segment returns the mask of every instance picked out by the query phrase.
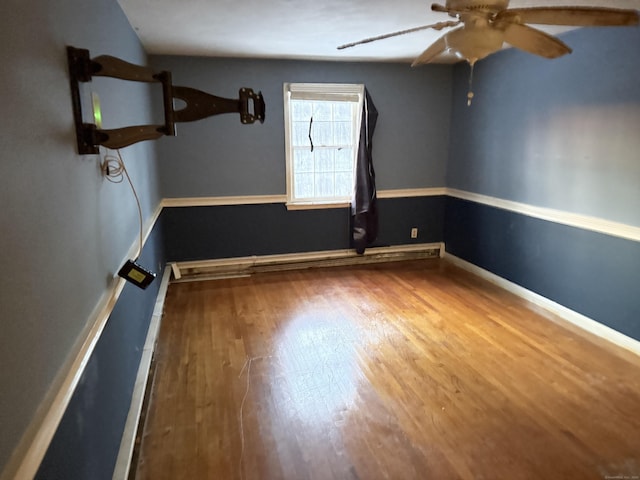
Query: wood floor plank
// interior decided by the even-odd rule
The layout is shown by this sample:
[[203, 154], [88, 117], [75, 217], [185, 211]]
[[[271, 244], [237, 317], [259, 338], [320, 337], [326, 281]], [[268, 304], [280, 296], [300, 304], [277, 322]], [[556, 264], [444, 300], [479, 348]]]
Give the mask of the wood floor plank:
[[505, 291], [438, 259], [351, 267], [266, 273], [249, 277], [170, 285], [156, 353], [156, 373], [136, 474], [137, 479], [457, 479], [598, 479], [640, 476], [640, 359], [564, 324], [560, 320]]

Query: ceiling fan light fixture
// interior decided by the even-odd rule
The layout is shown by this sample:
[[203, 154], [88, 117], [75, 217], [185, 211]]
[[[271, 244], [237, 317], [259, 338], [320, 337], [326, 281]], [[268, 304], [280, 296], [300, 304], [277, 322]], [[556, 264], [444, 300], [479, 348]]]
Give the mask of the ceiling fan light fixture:
[[504, 42], [504, 32], [498, 29], [492, 28], [478, 28], [465, 26], [461, 28], [453, 30], [445, 34], [444, 38], [448, 51], [453, 54], [458, 58], [465, 60], [469, 63], [472, 64], [501, 49]]
[[476, 62], [500, 50], [505, 42], [516, 48], [541, 57], [551, 59], [571, 53], [571, 48], [555, 37], [527, 24], [581, 26], [640, 26], [640, 14], [637, 10], [602, 7], [577, 7], [573, 6], [509, 8], [509, 0], [446, 0], [445, 5], [435, 3], [430, 6], [432, 11], [447, 14], [457, 20], [425, 25], [365, 39], [340, 46], [340, 49], [428, 29], [440, 30], [452, 27], [454, 28], [429, 45], [413, 62], [411, 67], [434, 62], [443, 54], [448, 54], [467, 62], [471, 68], [467, 103], [469, 106], [474, 95], [471, 89], [473, 74], [473, 68]]

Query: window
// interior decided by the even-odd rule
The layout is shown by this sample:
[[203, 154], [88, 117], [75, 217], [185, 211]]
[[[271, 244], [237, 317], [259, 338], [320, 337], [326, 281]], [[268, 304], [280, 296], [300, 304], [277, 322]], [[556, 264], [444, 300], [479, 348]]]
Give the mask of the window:
[[313, 208], [345, 205], [350, 202], [354, 185], [354, 171], [364, 90], [364, 85], [346, 84], [308, 84], [286, 83], [284, 87], [284, 103], [287, 191], [287, 208]]

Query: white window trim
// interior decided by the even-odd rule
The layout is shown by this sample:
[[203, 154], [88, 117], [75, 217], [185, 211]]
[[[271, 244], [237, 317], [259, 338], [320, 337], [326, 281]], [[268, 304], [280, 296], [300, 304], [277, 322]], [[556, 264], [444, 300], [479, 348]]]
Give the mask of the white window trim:
[[307, 83], [284, 83], [283, 87], [284, 108], [285, 146], [286, 170], [286, 203], [287, 209], [313, 209], [346, 207], [350, 205], [350, 199], [338, 199], [334, 201], [320, 200], [314, 201], [304, 200], [297, 200], [293, 198], [293, 149], [291, 143], [290, 118], [290, 99], [337, 101], [336, 100], [359, 102], [355, 111], [354, 134], [354, 171], [355, 169], [355, 158], [358, 148], [358, 141], [360, 133], [361, 115], [364, 98], [364, 84]]

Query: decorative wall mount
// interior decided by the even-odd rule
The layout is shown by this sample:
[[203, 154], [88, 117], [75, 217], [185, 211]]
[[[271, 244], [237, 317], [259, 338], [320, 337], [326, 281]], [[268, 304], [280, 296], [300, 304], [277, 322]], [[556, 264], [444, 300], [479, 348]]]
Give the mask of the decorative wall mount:
[[[239, 88], [239, 99], [229, 99], [216, 96], [191, 88], [172, 85], [171, 73], [167, 70], [155, 74], [150, 68], [132, 64], [107, 54], [92, 59], [88, 50], [68, 46], [67, 51], [77, 144], [79, 154], [98, 154], [100, 145], [113, 149], [122, 148], [141, 141], [157, 139], [165, 135], [175, 136], [175, 123], [193, 121], [224, 113], [239, 113], [242, 124], [252, 124], [257, 120], [263, 123], [265, 118], [265, 103], [261, 92], [256, 93], [250, 88]], [[90, 82], [95, 75], [131, 81], [162, 84], [164, 112], [164, 125], [137, 125], [105, 130], [91, 123], [84, 123], [83, 118], [79, 82]], [[174, 98], [184, 101], [186, 106], [178, 110], [174, 109]]]

